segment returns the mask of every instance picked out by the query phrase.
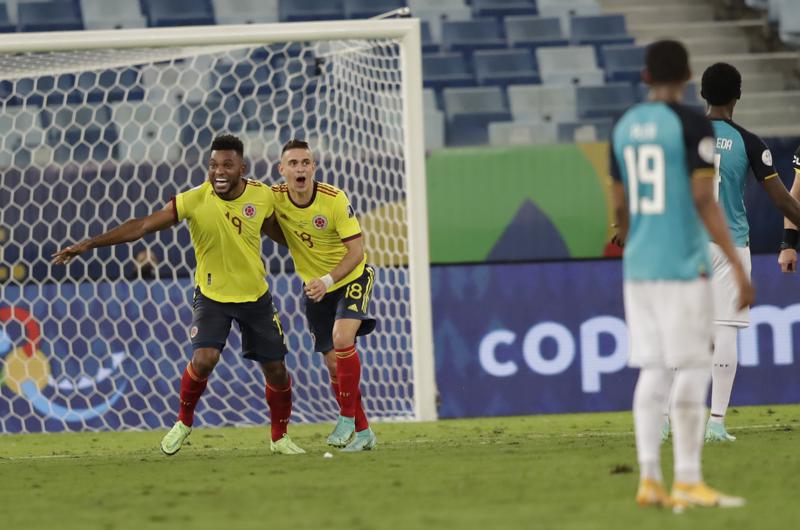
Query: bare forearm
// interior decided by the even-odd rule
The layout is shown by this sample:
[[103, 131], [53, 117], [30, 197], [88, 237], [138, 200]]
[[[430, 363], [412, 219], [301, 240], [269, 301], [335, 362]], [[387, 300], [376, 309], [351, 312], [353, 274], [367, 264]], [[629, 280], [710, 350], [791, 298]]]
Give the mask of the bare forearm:
[[139, 239], [147, 233], [145, 226], [144, 218], [138, 218], [129, 220], [107, 232], [91, 238], [87, 240], [88, 249], [103, 247], [134, 241]]
[[364, 256], [363, 251], [361, 252], [348, 251], [348, 252], [336, 266], [329, 273], [334, 282], [338, 282], [352, 272], [356, 267], [362, 261]]

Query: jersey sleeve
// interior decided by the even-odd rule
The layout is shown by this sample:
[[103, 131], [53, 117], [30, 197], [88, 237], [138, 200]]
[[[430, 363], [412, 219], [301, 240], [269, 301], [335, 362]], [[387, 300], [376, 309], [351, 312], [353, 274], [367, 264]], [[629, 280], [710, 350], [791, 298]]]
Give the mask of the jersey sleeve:
[[774, 167], [771, 151], [769, 149], [759, 137], [751, 133], [745, 131], [743, 138], [748, 159], [753, 172], [754, 177], [760, 182], [777, 176], [777, 172]]
[[333, 217], [335, 224], [335, 228], [341, 240], [344, 242], [354, 239], [361, 235], [361, 228], [354, 211], [349, 201], [344, 192], [340, 192], [336, 197], [334, 201], [334, 206]]
[[176, 218], [178, 222], [192, 217], [192, 213], [199, 203], [202, 196], [202, 186], [200, 186], [178, 194], [174, 198], [174, 203], [176, 214]]
[[679, 114], [683, 123], [683, 131], [687, 160], [687, 165], [690, 176], [711, 177], [715, 175], [714, 161], [715, 155], [715, 134], [711, 122], [704, 116], [690, 109], [682, 108]]
[[793, 167], [796, 174], [800, 174], [800, 146], [798, 146], [798, 147], [794, 154], [793, 159]]

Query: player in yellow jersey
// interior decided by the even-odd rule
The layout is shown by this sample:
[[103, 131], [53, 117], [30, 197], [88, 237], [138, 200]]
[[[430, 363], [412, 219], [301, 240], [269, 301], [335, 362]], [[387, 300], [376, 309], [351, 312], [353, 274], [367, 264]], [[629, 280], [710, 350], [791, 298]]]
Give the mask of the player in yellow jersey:
[[283, 146], [279, 171], [286, 181], [282, 184], [273, 186], [277, 225], [268, 225], [267, 234], [277, 241], [284, 237], [295, 263], [296, 270], [304, 282], [306, 317], [315, 342], [315, 350], [323, 353], [334, 393], [340, 408], [340, 415], [336, 427], [327, 440], [328, 444], [352, 452], [373, 449], [377, 441], [364, 413], [359, 386], [361, 366], [355, 343], [356, 336], [368, 334], [375, 329], [376, 322], [367, 313], [374, 280], [374, 270], [367, 264], [360, 225], [344, 192], [336, 187], [313, 180], [316, 166], [308, 144], [300, 140], [292, 140]]
[[244, 162], [242, 142], [233, 135], [221, 135], [214, 139], [208, 164], [208, 180], [201, 185], [177, 195], [163, 209], [143, 218], [132, 219], [109, 231], [71, 246], [53, 255], [53, 264], [65, 264], [87, 250], [138, 240], [146, 234], [167, 229], [187, 219], [197, 261], [192, 324], [190, 332], [194, 355], [181, 376], [179, 418], [161, 442], [161, 450], [168, 455], [176, 454], [191, 432], [195, 407], [219, 358], [230, 331], [232, 320], [236, 320], [241, 330], [243, 357], [259, 362], [266, 379], [265, 394], [271, 417], [271, 452], [283, 454], [299, 454], [305, 452], [290, 439], [286, 432], [292, 405], [291, 380], [283, 360], [287, 352], [279, 319], [265, 280], [265, 268], [261, 256], [261, 234], [268, 220], [274, 218], [273, 195], [268, 187], [244, 177], [247, 168]]

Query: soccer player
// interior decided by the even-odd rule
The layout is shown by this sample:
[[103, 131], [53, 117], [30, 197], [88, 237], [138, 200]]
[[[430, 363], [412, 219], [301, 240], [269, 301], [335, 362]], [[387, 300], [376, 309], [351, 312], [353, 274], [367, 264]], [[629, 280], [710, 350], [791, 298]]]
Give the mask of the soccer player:
[[331, 385], [341, 411], [335, 428], [326, 442], [347, 452], [369, 450], [375, 447], [377, 439], [370, 427], [361, 403], [360, 380], [361, 365], [355, 343], [357, 335], [366, 335], [375, 329], [376, 321], [367, 314], [374, 280], [374, 270], [366, 262], [361, 228], [345, 193], [336, 187], [314, 180], [316, 164], [308, 144], [300, 140], [292, 140], [283, 145], [279, 171], [285, 182], [272, 188], [277, 216], [268, 234], [278, 242], [284, 236], [298, 272], [304, 283], [306, 318], [315, 343], [315, 350], [322, 353], [329, 372]]
[[[715, 163], [718, 178], [717, 189], [719, 203], [724, 213], [738, 255], [749, 277], [751, 269], [749, 229], [744, 202], [744, 191], [749, 173], [761, 184], [776, 207], [794, 224], [800, 224], [800, 204], [787, 191], [774, 167], [771, 152], [760, 138], [732, 121], [734, 108], [741, 96], [741, 75], [735, 67], [726, 63], [716, 63], [706, 69], [702, 77], [701, 94], [708, 104], [707, 116], [712, 122], [716, 136]], [[732, 268], [716, 242], [712, 240], [710, 249], [713, 267], [712, 288], [714, 299], [714, 348], [712, 370], [711, 409], [705, 435], [706, 441], [735, 441], [735, 437], [726, 432], [724, 421], [738, 364], [737, 329], [749, 326], [749, 308], [739, 309]]]
[[[796, 249], [798, 244], [798, 226], [786, 217], [784, 220], [784, 236], [780, 248], [778, 262], [781, 268], [782, 272], [797, 272], [797, 253]], [[790, 193], [796, 199], [800, 200], [800, 148], [799, 146], [793, 157], [793, 166], [795, 174], [795, 178]]]
[[[649, 101], [631, 107], [614, 126], [610, 152], [610, 169], [619, 237], [625, 243], [623, 259], [625, 312], [630, 334], [630, 366], [641, 369], [633, 397], [633, 411], [640, 481], [635, 501], [642, 506], [732, 506], [743, 504], [743, 499], [725, 495], [704, 484], [701, 469], [705, 401], [710, 381], [712, 325], [712, 298], [708, 276], [712, 272], [708, 248], [708, 233], [715, 240], [730, 263], [739, 296], [739, 307], [750, 305], [755, 294], [736, 252], [714, 194], [714, 133], [709, 120], [680, 104], [686, 82], [690, 77], [688, 53], [681, 43], [664, 39], [647, 46], [643, 79], [650, 86]], [[674, 479], [671, 497], [664, 490], [660, 461], [660, 432], [662, 413], [667, 403], [671, 383], [675, 386], [672, 420], [674, 432]]]
[[232, 320], [236, 320], [241, 330], [244, 357], [259, 363], [266, 380], [265, 394], [271, 417], [271, 452], [282, 454], [298, 454], [306, 452], [293, 442], [286, 432], [292, 405], [291, 380], [283, 360], [287, 352], [279, 319], [265, 280], [265, 268], [261, 256], [261, 232], [266, 220], [274, 217], [273, 196], [268, 187], [244, 177], [247, 168], [243, 158], [243, 143], [232, 135], [220, 135], [213, 140], [208, 167], [208, 180], [201, 185], [177, 195], [162, 209], [142, 218], [132, 219], [109, 231], [66, 248], [53, 255], [53, 264], [65, 264], [78, 255], [95, 248], [135, 241], [147, 234], [169, 228], [187, 219], [197, 261], [193, 307], [193, 320], [190, 332], [193, 355], [181, 378], [178, 420], [161, 441], [161, 450], [168, 455], [175, 455], [191, 432], [195, 407], [219, 358], [230, 331]]

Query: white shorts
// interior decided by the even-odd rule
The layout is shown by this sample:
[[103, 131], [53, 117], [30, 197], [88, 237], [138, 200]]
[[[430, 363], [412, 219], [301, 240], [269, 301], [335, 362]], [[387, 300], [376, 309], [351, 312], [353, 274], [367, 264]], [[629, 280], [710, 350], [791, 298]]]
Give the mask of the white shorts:
[[[712, 288], [714, 299], [714, 324], [738, 327], [748, 327], [750, 322], [749, 313], [749, 307], [738, 311], [738, 303], [739, 291], [729, 262], [718, 245], [712, 242], [709, 248], [713, 267]], [[736, 247], [736, 251], [748, 277], [751, 275], [751, 260], [749, 247]]]
[[688, 281], [661, 280], [657, 281], [625, 281], [624, 286], [624, 297], [625, 313], [629, 331], [629, 367], [685, 368], [710, 366], [712, 359], [713, 316], [711, 286], [707, 278]]

